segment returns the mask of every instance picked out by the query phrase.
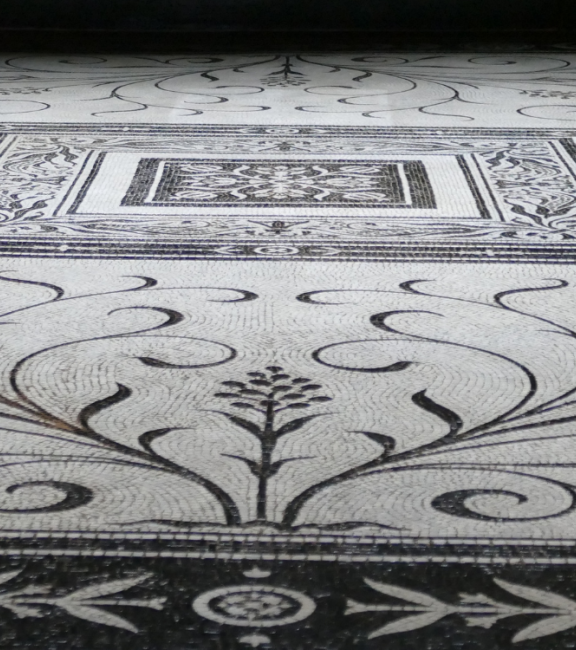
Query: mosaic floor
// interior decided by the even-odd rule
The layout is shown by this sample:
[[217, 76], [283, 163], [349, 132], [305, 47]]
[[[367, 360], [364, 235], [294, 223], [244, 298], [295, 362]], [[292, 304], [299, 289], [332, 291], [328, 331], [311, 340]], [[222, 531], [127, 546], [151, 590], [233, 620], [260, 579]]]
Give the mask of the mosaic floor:
[[565, 649], [576, 645], [576, 53], [561, 44], [547, 51], [209, 56], [2, 56], [0, 65], [0, 648], [8, 650], [340, 650]]

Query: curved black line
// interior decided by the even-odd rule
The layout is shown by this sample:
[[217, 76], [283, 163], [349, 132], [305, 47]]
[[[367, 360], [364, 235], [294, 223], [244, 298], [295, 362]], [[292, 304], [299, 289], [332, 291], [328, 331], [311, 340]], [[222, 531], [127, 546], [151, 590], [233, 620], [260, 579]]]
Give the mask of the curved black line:
[[184, 319], [184, 315], [176, 310], [165, 308], [149, 306], [131, 306], [129, 307], [125, 307], [117, 308], [109, 312], [108, 315], [121, 311], [136, 309], [155, 311], [163, 314], [168, 317], [165, 322], [151, 328], [147, 328], [143, 330], [138, 330], [130, 333], [131, 336], [139, 333], [152, 331], [175, 325], [183, 321]]
[[[508, 469], [498, 469], [490, 465], [484, 468], [470, 465], [466, 469], [469, 471], [481, 472], [486, 471], [491, 471], [502, 474], [508, 474], [523, 477], [537, 481], [542, 481], [563, 489], [571, 495], [571, 502], [569, 506], [563, 510], [555, 514], [536, 517], [528, 517], [512, 519], [502, 519], [486, 516], [476, 517], [485, 519], [504, 521], [534, 521], [559, 517], [576, 510], [576, 490], [575, 486], [569, 484], [558, 480]], [[362, 478], [386, 472], [394, 473], [406, 471], [417, 471], [421, 470], [446, 469], [445, 467], [433, 465], [425, 465], [385, 468], [364, 474], [362, 474]], [[521, 503], [529, 499], [523, 495], [519, 495], [522, 499]], [[501, 493], [506, 492], [505, 490], [494, 490], [494, 492]], [[493, 490], [483, 490], [479, 490], [484, 492]], [[516, 493], [510, 493], [517, 496]]]
[[456, 413], [438, 403], [426, 396], [426, 391], [422, 390], [412, 396], [412, 402], [427, 412], [431, 413], [449, 425], [449, 432], [444, 438], [455, 438], [460, 430], [463, 426], [463, 422], [460, 416]]
[[[199, 484], [209, 491], [218, 501], [222, 507], [227, 523], [235, 524], [241, 521], [238, 507], [228, 493], [211, 481], [190, 470], [156, 454], [147, 453], [109, 439], [93, 430], [89, 427], [88, 418], [95, 413], [87, 412], [88, 407], [81, 412], [80, 428], [64, 422], [70, 432], [90, 439], [118, 452], [150, 462], [152, 460], [163, 465], [164, 469], [183, 478]], [[50, 347], [33, 353], [22, 359], [13, 367], [10, 377], [10, 382], [14, 391], [22, 400], [36, 409], [36, 413], [53, 420], [54, 416], [30, 399], [20, 388], [18, 384], [18, 375], [24, 364], [36, 356], [64, 347], [89, 342], [119, 338], [129, 338], [133, 333], [113, 335], [65, 343]], [[97, 402], [98, 411], [110, 404], [111, 399], [115, 404], [121, 396], [123, 400], [129, 388], [119, 385], [119, 391], [113, 396]]]
[[[58, 299], [62, 303], [68, 301], [84, 299], [85, 298], [98, 297], [145, 290], [154, 291], [167, 291], [180, 290], [184, 291], [197, 290], [214, 290], [231, 291], [239, 293], [243, 297], [229, 300], [207, 300], [207, 302], [235, 303], [256, 300], [259, 296], [251, 291], [221, 287], [157, 287], [157, 280], [143, 276], [123, 276], [126, 277], [135, 277], [144, 280], [144, 284], [140, 286], [99, 293], [86, 294]], [[20, 312], [40, 307], [48, 303], [42, 302], [1, 314], [1, 318]], [[15, 281], [8, 278], [0, 278], [10, 281]], [[20, 281], [24, 283], [29, 281]]]
[[89, 421], [93, 416], [106, 409], [128, 399], [132, 394], [132, 390], [126, 386], [119, 383], [117, 383], [118, 390], [114, 394], [90, 404], [82, 409], [78, 416], [78, 420], [82, 428], [86, 430], [92, 430], [89, 424]]
[[[65, 292], [61, 287], [49, 283], [34, 281], [17, 279], [13, 278], [8, 278], [0, 275], [0, 281], [17, 283], [18, 284], [23, 284], [27, 285], [38, 286], [49, 289], [55, 293], [55, 297], [50, 300], [40, 304], [45, 304], [59, 300], [63, 296]], [[0, 271], [0, 273], [11, 272], [9, 271]]]
[[314, 351], [311, 356], [312, 356], [313, 360], [322, 365], [336, 369], [355, 372], [377, 373], [401, 371], [407, 368], [415, 362], [408, 361], [399, 361], [384, 367], [368, 368], [353, 368], [331, 364], [320, 359], [319, 355], [327, 349], [353, 343], [374, 342], [385, 342], [389, 340], [397, 340], [395, 339], [367, 339], [363, 340], [355, 340], [331, 344], [322, 347]]
[[[501, 354], [473, 346], [440, 340], [413, 334], [408, 334], [395, 329], [385, 322], [388, 317], [402, 313], [421, 313], [434, 314], [434, 312], [423, 312], [420, 310], [396, 310], [373, 315], [370, 319], [371, 324], [380, 329], [384, 329], [384, 331], [414, 338], [424, 342], [429, 342], [441, 345], [447, 345], [469, 350], [489, 355], [507, 362], [515, 366], [521, 370], [527, 378], [529, 383], [529, 389], [522, 399], [518, 402], [512, 408], [488, 422], [466, 431], [459, 436], [460, 440], [463, 436], [470, 436], [474, 433], [481, 431], [502, 421], [525, 406], [536, 394], [538, 387], [536, 376], [523, 364], [511, 358]], [[410, 341], [414, 343], [417, 341]]]
[[88, 504], [93, 500], [94, 494], [92, 490], [82, 485], [66, 482], [50, 480], [44, 481], [30, 481], [8, 487], [5, 491], [11, 494], [22, 488], [33, 486], [51, 487], [64, 492], [65, 494], [64, 498], [55, 504], [33, 508], [18, 508], [14, 509], [0, 508], [0, 513], [21, 514], [54, 513], [74, 509]]
[[127, 290], [128, 291], [138, 291], [147, 289], [153, 287], [157, 286], [158, 282], [157, 280], [151, 277], [147, 276], [124, 276], [127, 277], [132, 277], [143, 280], [143, 285]]
[[422, 279], [416, 279], [414, 280], [406, 281], [399, 284], [399, 286], [403, 291], [417, 295], [427, 296], [431, 296], [431, 294], [426, 294], [415, 289], [413, 287], [414, 284], [426, 282], [430, 282], [430, 280]]
[[138, 441], [144, 450], [145, 449], [148, 453], [156, 454], [151, 446], [154, 441], [159, 438], [164, 436], [173, 431], [177, 430], [177, 428], [164, 428], [160, 429], [148, 431], [144, 433], [139, 436]]

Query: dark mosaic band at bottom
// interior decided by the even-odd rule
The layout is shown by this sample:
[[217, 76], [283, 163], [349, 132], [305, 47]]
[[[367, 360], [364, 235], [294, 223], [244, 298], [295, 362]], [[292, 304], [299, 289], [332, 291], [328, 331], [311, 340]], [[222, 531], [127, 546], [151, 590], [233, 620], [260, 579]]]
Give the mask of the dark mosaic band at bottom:
[[535, 649], [550, 647], [571, 649], [576, 642], [576, 601], [571, 612], [568, 599], [576, 598], [572, 569], [565, 567], [519, 567], [385, 563], [371, 565], [282, 561], [256, 564], [245, 561], [170, 559], [79, 559], [46, 557], [32, 560], [6, 559], [0, 564], [0, 618], [0, 647], [5, 649], [54, 650], [58, 648], [166, 650], [202, 649], [227, 650], [251, 647], [272, 647], [283, 650], [401, 649], [444, 650], [454, 647], [475, 650], [516, 647]]

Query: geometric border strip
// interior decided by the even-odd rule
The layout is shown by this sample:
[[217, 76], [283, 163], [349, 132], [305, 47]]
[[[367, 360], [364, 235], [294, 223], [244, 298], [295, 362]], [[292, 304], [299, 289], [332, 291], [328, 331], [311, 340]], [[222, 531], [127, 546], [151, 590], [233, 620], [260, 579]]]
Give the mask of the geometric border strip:
[[327, 125], [321, 126], [296, 124], [266, 125], [170, 125], [154, 123], [129, 124], [123, 123], [58, 123], [40, 122], [36, 123], [0, 122], [0, 133], [19, 134], [37, 134], [42, 133], [52, 135], [63, 134], [86, 135], [132, 135], [147, 136], [151, 135], [166, 136], [203, 136], [224, 135], [228, 137], [242, 137], [248, 135], [297, 137], [308, 135], [337, 135], [356, 139], [380, 137], [384, 139], [394, 140], [400, 137], [432, 137], [440, 135], [447, 138], [456, 137], [533, 139], [552, 138], [567, 138], [576, 137], [576, 129], [556, 127], [546, 128], [528, 128], [442, 127], [394, 127], [364, 126], [352, 127]]
[[62, 245], [62, 238], [29, 238], [0, 239], [0, 255], [10, 257], [42, 257], [75, 259], [90, 258], [188, 260], [298, 261], [371, 262], [469, 262], [484, 263], [505, 262], [514, 263], [535, 262], [547, 264], [564, 264], [576, 262], [576, 243], [536, 244], [509, 244], [491, 243], [419, 245], [410, 240], [403, 243], [346, 242], [329, 240], [303, 241], [293, 240], [284, 244], [270, 244], [261, 240], [237, 240], [225, 243], [221, 240], [185, 241], [181, 240], [156, 242], [127, 237], [121, 244], [118, 239], [96, 238], [66, 238], [66, 243]]
[[332, 541], [321, 541], [321, 537], [306, 541], [298, 536], [272, 538], [268, 535], [190, 535], [166, 534], [130, 539], [131, 535], [102, 533], [86, 534], [79, 533], [66, 537], [69, 533], [37, 533], [30, 535], [15, 532], [11, 535], [4, 533], [0, 540], [0, 556], [29, 556], [154, 557], [245, 560], [258, 561], [278, 560], [336, 562], [381, 562], [487, 564], [508, 565], [522, 564], [541, 565], [576, 565], [576, 542], [552, 540], [534, 540], [530, 542], [524, 539], [499, 541], [481, 539], [457, 540], [414, 538], [387, 540], [366, 538], [342, 543], [331, 537]]

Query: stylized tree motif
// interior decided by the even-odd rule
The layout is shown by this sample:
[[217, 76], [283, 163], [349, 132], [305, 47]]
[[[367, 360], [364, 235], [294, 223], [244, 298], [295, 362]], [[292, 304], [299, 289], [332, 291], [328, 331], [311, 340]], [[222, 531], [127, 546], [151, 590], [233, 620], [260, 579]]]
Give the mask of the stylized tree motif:
[[[56, 324], [72, 322], [70, 331], [50, 333], [43, 343], [24, 337], [12, 352], [8, 345], [0, 367], [1, 468], [5, 495], [40, 494], [42, 486], [62, 494], [57, 502], [36, 501], [28, 507], [16, 498], [16, 508], [0, 508], [0, 516], [57, 513], [90, 506], [96, 493], [78, 466], [135, 474], [167, 482], [175, 492], [191, 489], [193, 495], [172, 519], [159, 518], [147, 500], [140, 521], [110, 520], [113, 526], [154, 523], [169, 527], [260, 526], [292, 531], [304, 526], [345, 530], [358, 526], [401, 527], [402, 509], [383, 508], [398, 476], [426, 472], [437, 477], [422, 502], [434, 525], [447, 516], [479, 521], [509, 523], [571, 516], [576, 507], [576, 487], [562, 475], [553, 473], [558, 458], [521, 465], [482, 458], [485, 449], [575, 437], [568, 428], [541, 435], [544, 429], [576, 422], [576, 387], [567, 369], [576, 357], [576, 330], [514, 306], [514, 296], [562, 290], [568, 283], [548, 281], [542, 286], [501, 291], [489, 302], [424, 293], [417, 281], [403, 282], [398, 289], [367, 291], [360, 303], [366, 310], [363, 327], [376, 333], [363, 339], [333, 341], [308, 352], [307, 368], [323, 369], [326, 377], [338, 376], [354, 396], [356, 377], [373, 377], [384, 389], [370, 425], [354, 427], [355, 408], [335, 402], [334, 413], [316, 407], [331, 400], [317, 380], [287, 373], [281, 365], [271, 365], [239, 377], [225, 373], [224, 364], [241, 360], [237, 350], [227, 343], [200, 337], [195, 319], [186, 315], [186, 300], [207, 290], [214, 309], [244, 310], [259, 296], [247, 290], [207, 287], [160, 288], [153, 278], [142, 277], [135, 288], [70, 297], [50, 283], [0, 278], [24, 289], [52, 293], [52, 298], [3, 313], [2, 324], [10, 327], [29, 316], [35, 332], [37, 319], [47, 312]], [[468, 377], [471, 358], [484, 363], [486, 396], [500, 380], [513, 387], [492, 410], [469, 403], [463, 411], [451, 394], [422, 382], [422, 361], [439, 351], [440, 365], [456, 356], [455, 367]], [[437, 322], [452, 311], [467, 318], [478, 313], [503, 327], [531, 325], [542, 351], [555, 347], [567, 358], [567, 365], [551, 366], [545, 354], [502, 342], [483, 330], [480, 339], [446, 327], [435, 336]], [[406, 422], [400, 423], [411, 435], [413, 414], [421, 431], [407, 440], [390, 418], [381, 427], [378, 420], [399, 405], [386, 400], [385, 382], [398, 378], [404, 381]], [[184, 406], [174, 417], [171, 403], [155, 415], [152, 406], [136, 419], [139, 401], [155, 381], [168, 382]], [[301, 312], [349, 303], [347, 292], [326, 290], [299, 295]], [[33, 379], [42, 368], [49, 368], [48, 384], [62, 376], [53, 369], [63, 361], [68, 393], [48, 385], [46, 398]], [[118, 324], [73, 320], [78, 302], [103, 318], [121, 312], [130, 317]], [[301, 430], [306, 452], [288, 451], [283, 439]], [[307, 449], [326, 438], [336, 443], [335, 448], [308, 454]], [[189, 363], [176, 362], [173, 356], [198, 346]], [[118, 358], [134, 364], [117, 382]], [[532, 511], [530, 498], [522, 490], [527, 483], [541, 504]], [[121, 432], [110, 426], [115, 413], [127, 419]], [[363, 516], [356, 518], [348, 505], [353, 499], [361, 503]], [[42, 440], [40, 445], [17, 447], [24, 436]], [[341, 454], [336, 447], [343, 438], [353, 454]], [[87, 352], [105, 349], [94, 364]], [[78, 322], [91, 333], [83, 337], [77, 333]], [[538, 373], [545, 370], [547, 386], [538, 383]], [[387, 361], [370, 363], [372, 351]], [[138, 387], [130, 383], [144, 365]], [[358, 343], [369, 357], [354, 354]], [[545, 464], [550, 473], [545, 477], [538, 468]], [[89, 388], [77, 387], [80, 376]], [[513, 508], [526, 503], [518, 516]], [[110, 373], [102, 370], [110, 360]]]
[[304, 74], [294, 69], [295, 64], [293, 61], [294, 57], [288, 56], [284, 56], [284, 62], [279, 70], [273, 71], [261, 79], [261, 83], [268, 87], [279, 86], [283, 87], [304, 85], [310, 81]]
[[269, 479], [277, 473], [284, 464], [303, 459], [304, 457], [287, 458], [273, 462], [272, 457], [278, 440], [283, 436], [296, 431], [323, 414], [312, 414], [285, 422], [282, 426], [276, 428], [276, 418], [279, 413], [289, 410], [306, 409], [316, 404], [331, 401], [331, 397], [316, 394], [322, 386], [307, 378], [299, 377], [293, 378], [284, 372], [281, 366], [268, 366], [265, 373], [257, 371], [247, 373], [250, 378], [246, 382], [234, 381], [225, 381], [221, 383], [231, 391], [215, 393], [216, 397], [231, 400], [231, 406], [237, 409], [248, 410], [259, 414], [258, 423], [235, 414], [223, 413], [231, 422], [249, 432], [258, 439], [261, 449], [261, 459], [257, 462], [238, 455], [224, 454], [244, 462], [258, 481], [257, 510], [257, 519], [263, 521], [267, 520], [267, 488]]

